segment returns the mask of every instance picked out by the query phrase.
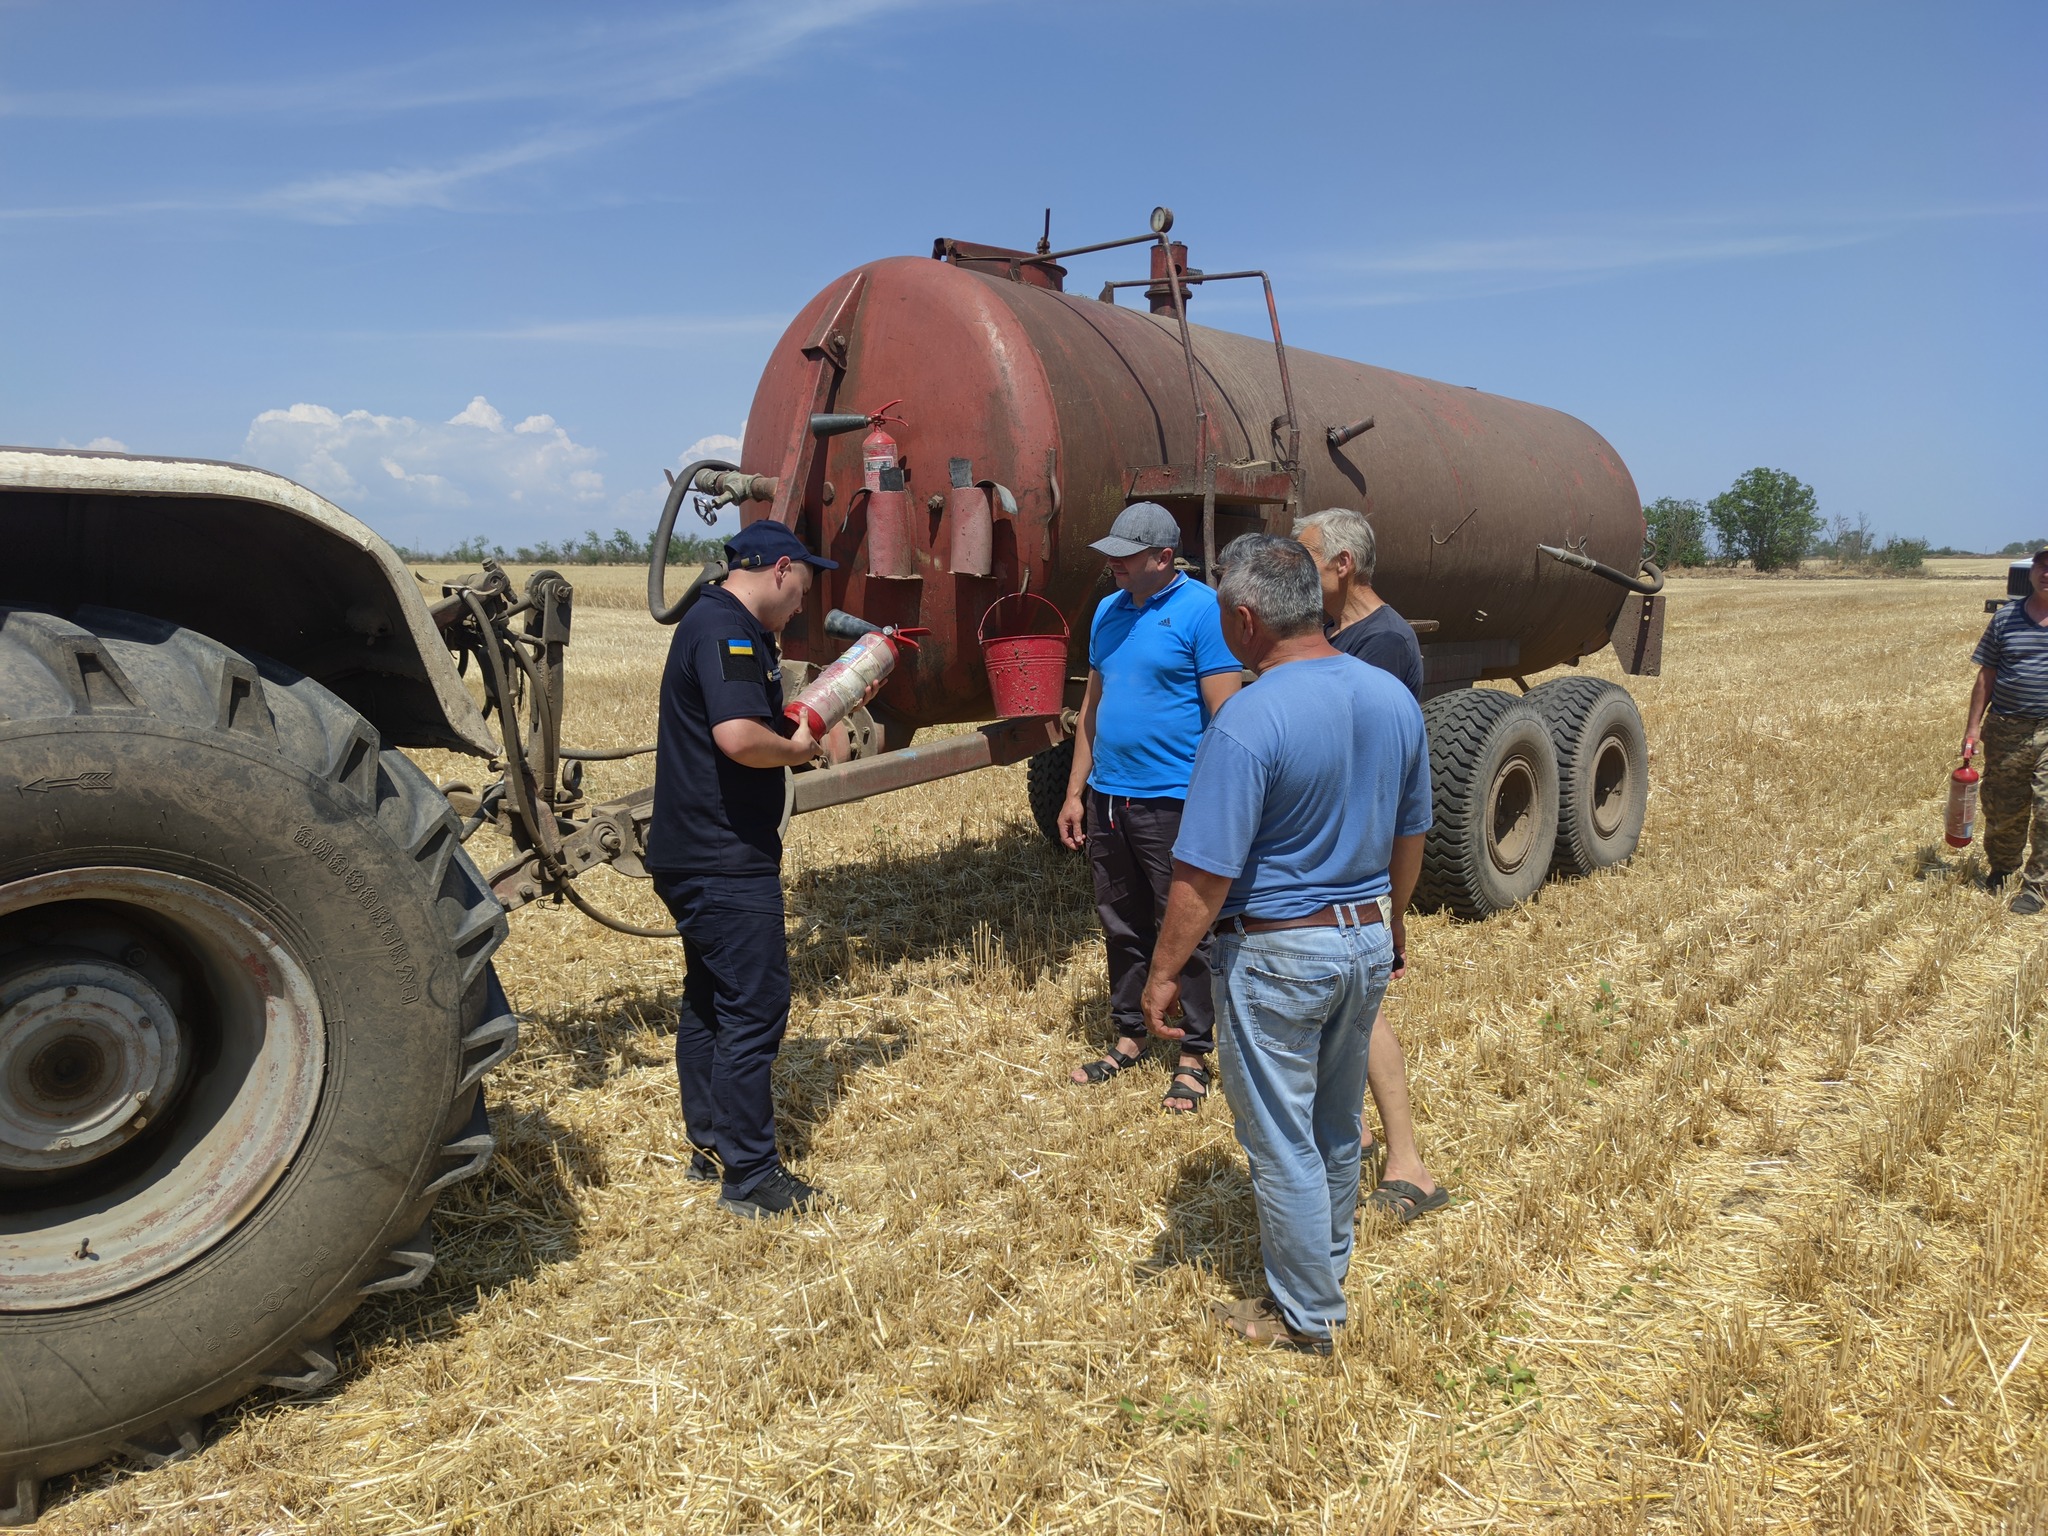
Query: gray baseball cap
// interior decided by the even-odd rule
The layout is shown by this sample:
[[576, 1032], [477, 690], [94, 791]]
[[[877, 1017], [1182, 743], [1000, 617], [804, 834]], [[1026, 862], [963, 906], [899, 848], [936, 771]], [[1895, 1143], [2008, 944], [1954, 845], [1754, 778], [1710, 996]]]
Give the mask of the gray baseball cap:
[[1180, 529], [1172, 514], [1165, 507], [1153, 502], [1140, 502], [1128, 506], [1116, 517], [1107, 536], [1092, 543], [1090, 548], [1109, 557], [1125, 557], [1152, 548], [1178, 549], [1181, 541]]

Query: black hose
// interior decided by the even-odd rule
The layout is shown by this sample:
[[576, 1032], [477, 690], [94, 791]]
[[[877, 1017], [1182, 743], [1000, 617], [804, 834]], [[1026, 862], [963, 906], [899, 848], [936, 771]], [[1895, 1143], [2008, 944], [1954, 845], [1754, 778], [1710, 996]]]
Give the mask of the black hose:
[[1650, 579], [1629, 575], [1579, 552], [1539, 543], [1538, 549], [1563, 563], [1579, 568], [1642, 595], [1655, 595], [1663, 589], [1665, 578], [1663, 571], [1655, 562], [1645, 559], [1640, 563]]
[[679, 931], [673, 926], [666, 928], [648, 928], [612, 917], [596, 908], [578, 893], [572, 882], [565, 881], [561, 890], [584, 915], [617, 932], [631, 936], [656, 939], [676, 939]]
[[557, 756], [564, 761], [616, 761], [653, 753], [658, 749], [655, 744], [610, 750], [560, 748]]
[[693, 491], [695, 478], [702, 470], [737, 471], [738, 466], [727, 461], [707, 459], [690, 463], [672, 483], [650, 546], [648, 589], [648, 609], [655, 623], [666, 625], [674, 624], [694, 601], [704, 582], [704, 574], [676, 604], [667, 605], [665, 592], [665, 572], [669, 542], [683, 501]]

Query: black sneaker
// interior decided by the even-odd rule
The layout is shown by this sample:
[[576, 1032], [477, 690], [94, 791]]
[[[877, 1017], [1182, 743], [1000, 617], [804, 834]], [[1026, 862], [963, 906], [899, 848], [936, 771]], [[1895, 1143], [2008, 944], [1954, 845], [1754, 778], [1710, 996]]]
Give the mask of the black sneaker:
[[778, 1165], [744, 1196], [733, 1195], [728, 1186], [723, 1190], [717, 1203], [720, 1209], [751, 1219], [759, 1219], [794, 1214], [803, 1214], [824, 1203], [827, 1196]]
[[722, 1178], [720, 1167], [713, 1157], [700, 1148], [694, 1152], [687, 1166], [685, 1177], [689, 1182], [718, 1182]]
[[2010, 904], [2008, 909], [2014, 914], [2024, 916], [2038, 914], [2048, 903], [2042, 895], [2030, 888], [2023, 888]]
[[2003, 888], [2014, 872], [1989, 870], [1978, 881], [1980, 888], [1989, 893], [1997, 894]]

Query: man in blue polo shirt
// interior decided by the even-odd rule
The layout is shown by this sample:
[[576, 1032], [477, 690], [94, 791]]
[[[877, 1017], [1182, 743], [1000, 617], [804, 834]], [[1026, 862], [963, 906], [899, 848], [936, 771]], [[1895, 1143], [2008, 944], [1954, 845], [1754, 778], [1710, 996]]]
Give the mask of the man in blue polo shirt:
[[[1984, 757], [1982, 789], [1988, 888], [1995, 891], [2025, 862], [2022, 885], [2009, 907], [2016, 914], [2032, 916], [2048, 905], [2048, 761], [2048, 548], [2032, 555], [2029, 597], [2003, 606], [1992, 616], [1972, 658], [1980, 669], [1971, 696], [1963, 747], [1964, 757], [1973, 757], [1981, 734]], [[2032, 834], [2032, 857], [2027, 857], [2030, 822]]]
[[1323, 636], [1322, 592], [1314, 560], [1296, 540], [1251, 533], [1225, 549], [1217, 598], [1228, 643], [1259, 678], [1224, 709], [1202, 741], [1188, 792], [1188, 815], [1175, 848], [1170, 898], [1143, 1003], [1151, 1031], [1171, 1040], [1176, 970], [1201, 943], [1214, 938], [1224, 1084], [1249, 1166], [1269, 1295], [1213, 1309], [1223, 1326], [1250, 1342], [1328, 1353], [1347, 1312], [1343, 1288], [1354, 1239], [1369, 1038], [1405, 935], [1405, 910], [1419, 871], [1432, 802], [1423, 717], [1413, 695], [1391, 675], [1334, 649]]
[[[1104, 555], [1119, 589], [1099, 603], [1090, 631], [1089, 676], [1076, 734], [1073, 765], [1058, 827], [1069, 848], [1087, 848], [1106, 944], [1111, 1016], [1119, 1038], [1102, 1057], [1073, 1069], [1072, 1082], [1094, 1085], [1136, 1064], [1148, 1044], [1141, 1002], [1171, 883], [1172, 853], [1199, 739], [1210, 719], [1240, 687], [1241, 666], [1224, 641], [1213, 591], [1175, 570], [1180, 531], [1171, 513], [1154, 502], [1124, 508], [1106, 537], [1089, 546]], [[1185, 959], [1179, 983], [1188, 1026], [1163, 1104], [1182, 1113], [1198, 1110], [1210, 1087], [1207, 1059], [1215, 1044], [1206, 944]]]

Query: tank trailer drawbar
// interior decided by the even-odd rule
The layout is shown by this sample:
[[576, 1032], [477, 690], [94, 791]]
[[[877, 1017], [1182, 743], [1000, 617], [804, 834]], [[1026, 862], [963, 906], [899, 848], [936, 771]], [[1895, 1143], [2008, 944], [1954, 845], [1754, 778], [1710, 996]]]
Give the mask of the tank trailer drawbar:
[[[512, 908], [551, 897], [623, 932], [668, 937], [606, 913], [577, 884], [600, 864], [639, 878], [652, 789], [593, 802], [583, 765], [653, 750], [587, 751], [566, 744], [564, 653], [572, 638], [573, 583], [544, 570], [517, 587], [493, 564], [430, 595], [371, 529], [300, 485], [241, 465], [68, 450], [0, 449], [0, 916], [0, 1524], [33, 1520], [44, 1480], [121, 1451], [151, 1464], [196, 1449], [207, 1414], [257, 1386], [306, 1393], [336, 1379], [332, 1332], [365, 1297], [419, 1286], [435, 1265], [432, 1212], [440, 1192], [484, 1169], [494, 1147], [481, 1080], [515, 1048], [518, 1023], [490, 964]], [[1027, 761], [1032, 813], [1052, 837], [1103, 571], [1088, 547], [1133, 500], [1169, 507], [1200, 575], [1229, 538], [1335, 504], [1366, 512], [1379, 539], [1377, 590], [1413, 622], [1423, 651], [1435, 808], [1419, 900], [1473, 919], [1530, 896], [1551, 872], [1589, 872], [1629, 857], [1643, 825], [1649, 759], [1629, 693], [1585, 674], [1528, 682], [1612, 643], [1627, 674], [1658, 671], [1664, 606], [1629, 471], [1598, 433], [1558, 411], [1287, 347], [1266, 273], [1199, 271], [1160, 208], [1148, 233], [1055, 252], [938, 240], [930, 256], [886, 258], [845, 273], [804, 306], [768, 356], [737, 463], [700, 461], [673, 478], [648, 573], [651, 617], [672, 624], [662, 556], [681, 510], [779, 520], [836, 560], [784, 637], [791, 694], [867, 631], [922, 636], [786, 788], [792, 815], [995, 764]], [[1049, 605], [1070, 637], [1064, 676], [1000, 719], [982, 652], [1001, 615]], [[1271, 334], [1253, 338], [1189, 322], [1207, 286], [1258, 282]], [[1065, 291], [1070, 261], [1144, 246], [1150, 266], [1087, 297]], [[429, 782], [401, 749], [446, 748], [487, 764], [478, 785]], [[513, 856], [486, 873], [466, 847], [486, 824], [507, 834]], [[913, 749], [926, 726], [993, 721]]]

